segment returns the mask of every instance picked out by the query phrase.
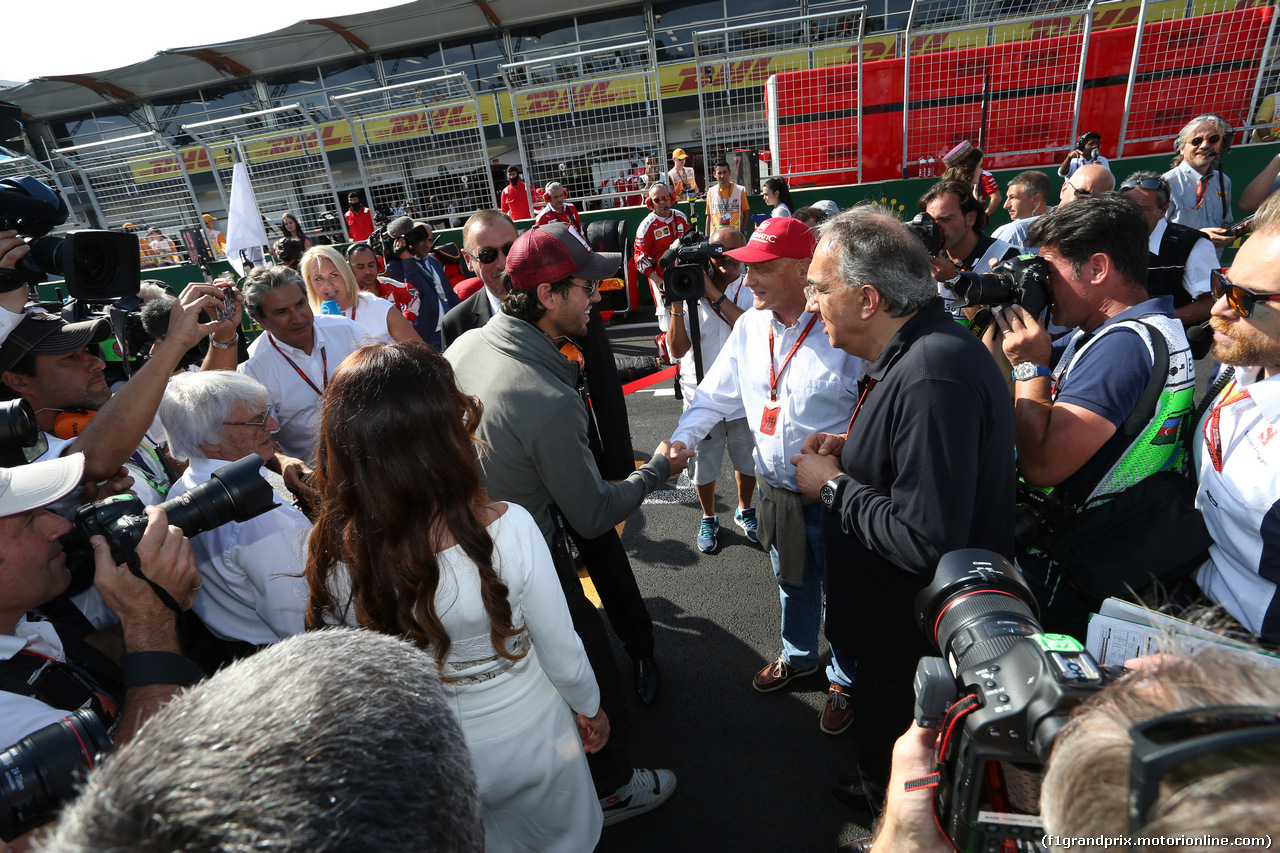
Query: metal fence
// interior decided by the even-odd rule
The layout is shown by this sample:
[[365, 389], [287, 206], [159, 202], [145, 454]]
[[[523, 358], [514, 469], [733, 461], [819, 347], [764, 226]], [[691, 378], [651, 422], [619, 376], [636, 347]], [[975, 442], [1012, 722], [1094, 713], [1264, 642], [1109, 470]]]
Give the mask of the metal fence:
[[345, 239], [347, 234], [342, 212], [342, 201], [338, 198], [320, 130], [300, 104], [294, 104], [225, 119], [183, 125], [183, 130], [199, 141], [211, 167], [224, 203], [228, 207], [232, 173], [237, 156], [245, 163], [258, 204], [268, 222], [277, 222], [286, 211], [296, 216], [304, 231], [311, 235], [322, 233]]
[[[831, 173], [849, 173], [849, 180], [861, 180], [858, 151], [861, 125], [860, 69], [866, 9], [861, 7], [695, 32], [693, 34], [705, 186], [712, 184], [712, 166], [718, 159], [729, 163], [738, 182], [759, 189], [759, 161], [762, 153], [769, 156], [768, 173], [797, 177]], [[821, 137], [810, 146], [782, 146], [777, 136], [796, 124], [797, 117], [822, 121]], [[766, 85], [775, 76], [828, 68], [828, 73], [796, 76], [797, 86]], [[769, 116], [776, 116], [771, 138]]]
[[141, 229], [158, 228], [172, 239], [181, 229], [200, 226], [200, 220], [191, 183], [182, 156], [157, 133], [149, 132], [84, 145], [62, 148], [55, 151], [79, 176], [87, 190], [102, 227], [117, 228], [127, 221]]
[[572, 198], [585, 200], [588, 207], [613, 207], [635, 193], [627, 180], [641, 172], [645, 155], [666, 156], [659, 83], [653, 46], [649, 40], [527, 60], [500, 66], [510, 96], [526, 184], [538, 188], [554, 180], [565, 184]]
[[456, 73], [333, 97], [332, 102], [351, 126], [361, 177], [372, 208], [386, 216], [399, 207], [412, 208], [433, 219], [452, 213], [452, 218], [464, 218], [476, 210], [497, 207], [484, 132], [484, 116], [476, 96], [464, 74]]

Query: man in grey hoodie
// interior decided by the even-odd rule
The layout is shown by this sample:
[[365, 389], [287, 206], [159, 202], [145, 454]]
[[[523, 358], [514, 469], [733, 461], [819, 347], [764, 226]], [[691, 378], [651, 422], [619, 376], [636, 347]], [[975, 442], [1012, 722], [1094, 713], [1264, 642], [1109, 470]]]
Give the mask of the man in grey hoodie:
[[[579, 362], [560, 351], [572, 336], [584, 336], [592, 304], [599, 301], [597, 281], [616, 272], [622, 261], [618, 253], [591, 253], [584, 240], [561, 222], [533, 228], [517, 238], [507, 257], [501, 313], [457, 339], [446, 352], [462, 390], [479, 398], [485, 409], [475, 436], [488, 446], [479, 459], [489, 498], [520, 504], [533, 515], [555, 556], [563, 558], [563, 536], [558, 536], [560, 516], [585, 537], [597, 537], [632, 514], [648, 494], [685, 467], [689, 452], [670, 455], [667, 441], [658, 446], [652, 459], [621, 482], [603, 481], [588, 445], [588, 409]], [[630, 723], [621, 676], [598, 610], [585, 596], [570, 559], [555, 560], [572, 619], [595, 672], [612, 731], [607, 747], [588, 757], [607, 826], [658, 806], [674, 791], [676, 780], [670, 771], [633, 768], [629, 754]]]

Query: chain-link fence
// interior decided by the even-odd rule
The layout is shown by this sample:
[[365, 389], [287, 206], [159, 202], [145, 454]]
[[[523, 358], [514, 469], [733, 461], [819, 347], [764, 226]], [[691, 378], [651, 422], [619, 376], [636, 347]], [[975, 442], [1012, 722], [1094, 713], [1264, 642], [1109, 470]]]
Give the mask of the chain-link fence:
[[497, 207], [480, 106], [465, 75], [456, 73], [333, 97], [332, 101], [351, 126], [362, 179], [376, 217], [386, 220], [398, 209], [413, 209], [433, 219], [452, 212], [453, 218], [464, 218], [476, 210]]
[[1165, 152], [1184, 124], [1202, 112], [1217, 112], [1236, 128], [1248, 128], [1256, 114], [1264, 59], [1269, 54], [1275, 27], [1274, 8], [1230, 0], [1196, 0], [1191, 18], [1183, 15], [1181, 5], [1142, 2], [1125, 95], [1120, 152], [1129, 156]]
[[180, 229], [200, 226], [200, 220], [191, 183], [182, 156], [157, 133], [144, 133], [77, 146], [56, 149], [55, 154], [63, 159], [79, 176], [88, 193], [101, 225], [107, 228], [117, 228], [127, 222], [134, 225], [142, 232], [149, 228], [159, 229], [169, 241], [175, 241]]
[[860, 68], [866, 9], [860, 7], [694, 32], [694, 42], [705, 187], [712, 183], [711, 167], [718, 159], [729, 163], [737, 181], [758, 190], [762, 158], [770, 163], [766, 173], [782, 175], [792, 182], [823, 174], [843, 176], [845, 183], [860, 180]]
[[571, 199], [584, 201], [588, 208], [613, 207], [631, 200], [646, 154], [666, 159], [660, 92], [652, 43], [645, 41], [542, 57], [500, 66], [510, 95], [527, 184], [535, 189], [555, 180], [567, 186]]
[[320, 130], [301, 105], [295, 104], [224, 119], [183, 125], [183, 130], [202, 144], [226, 206], [229, 199], [232, 173], [237, 156], [244, 160], [260, 210], [269, 223], [279, 222], [284, 213], [292, 213], [309, 236], [324, 234], [339, 240], [347, 238], [341, 203], [336, 193]]

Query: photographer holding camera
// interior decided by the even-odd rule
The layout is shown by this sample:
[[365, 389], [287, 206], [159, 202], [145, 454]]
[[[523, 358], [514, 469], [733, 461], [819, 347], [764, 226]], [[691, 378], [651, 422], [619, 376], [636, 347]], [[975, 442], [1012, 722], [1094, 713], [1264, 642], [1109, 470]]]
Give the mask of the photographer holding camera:
[[[755, 467], [752, 459], [753, 439], [745, 417], [717, 422], [699, 444], [689, 464], [689, 477], [696, 489], [702, 513], [696, 545], [704, 554], [716, 551], [719, 525], [716, 509], [715, 483], [721, 468], [723, 451], [727, 444], [735, 473], [738, 502], [733, 521], [743, 530], [749, 542], [758, 543], [756, 511], [752, 506], [755, 483]], [[699, 316], [699, 350], [704, 373], [713, 364], [742, 313], [753, 305], [753, 293], [743, 282], [743, 263], [725, 254], [710, 260], [711, 274], [703, 273], [705, 295], [692, 303]], [[684, 409], [692, 405], [697, 393], [696, 361], [690, 353], [692, 328], [687, 313], [689, 308], [685, 302], [673, 301], [668, 305], [672, 317], [680, 321], [671, 324], [668, 339], [671, 355], [680, 360], [680, 379]], [[742, 248], [747, 241], [740, 230], [723, 226], [713, 232], [712, 239], [729, 252]]]
[[987, 222], [987, 216], [981, 203], [973, 195], [970, 185], [954, 180], [943, 180], [932, 186], [918, 201], [918, 208], [929, 215], [940, 229], [943, 238], [941, 248], [929, 257], [930, 267], [949, 311], [961, 319], [960, 311], [951, 307], [955, 297], [952, 287], [960, 272], [974, 271], [982, 273], [990, 269], [992, 261], [1000, 261], [1017, 255], [1017, 249], [1010, 244], [987, 235], [983, 231]]
[[[129, 739], [148, 716], [180, 687], [198, 680], [203, 672], [180, 654], [176, 616], [149, 587], [147, 581], [116, 562], [104, 538], [93, 537], [94, 583], [109, 607], [120, 617], [125, 653], [118, 665], [84, 640], [92, 628], [80, 615], [63, 606], [51, 620], [31, 614], [58, 598], [72, 581], [60, 540], [73, 524], [43, 508], [79, 487], [84, 473], [84, 455], [73, 454], [0, 472], [0, 640], [0, 744], [8, 745], [80, 708], [93, 709], [118, 743]], [[146, 529], [136, 549], [141, 574], [159, 586], [184, 610], [188, 609], [201, 583], [192, 549], [179, 528], [169, 526], [163, 511], [150, 509]]]
[[[1118, 554], [1119, 538], [1134, 541], [1133, 531], [1103, 527], [1091, 543], [1098, 551], [1074, 561], [1080, 571], [1068, 573], [1064, 557], [1069, 537], [1086, 518], [1072, 510], [1101, 506], [1159, 471], [1181, 470], [1184, 454], [1178, 436], [1191, 407], [1195, 372], [1183, 326], [1174, 318], [1171, 297], [1148, 298], [1145, 285], [1148, 257], [1147, 224], [1138, 206], [1128, 198], [1106, 195], [1078, 198], [1035, 223], [1028, 237], [1040, 248], [1052, 295], [1052, 321], [1077, 331], [1054, 342], [1039, 321], [1021, 305], [1013, 304], [994, 316], [1001, 335], [986, 338], [998, 365], [1004, 357], [1012, 368], [1016, 449], [1023, 482], [1032, 489], [1050, 489], [1053, 500], [1069, 508], [1037, 532], [1033, 544], [1051, 558], [1025, 553], [1019, 561], [1041, 606], [1047, 630], [1082, 636], [1088, 614], [1103, 595], [1087, 572], [1096, 571], [1106, 553]], [[1159, 499], [1154, 503], [1157, 523], [1171, 520]], [[1161, 556], [1148, 552], [1141, 559], [1159, 570]], [[1084, 544], [1076, 542], [1077, 555], [1085, 553]], [[1164, 524], [1143, 525], [1163, 532]]]
[[386, 254], [386, 276], [405, 283], [416, 290], [420, 298], [419, 313], [413, 326], [423, 340], [438, 351], [442, 350], [441, 331], [443, 318], [452, 307], [460, 303], [439, 260], [432, 255], [433, 230], [428, 223], [418, 222], [406, 216], [394, 220], [387, 228], [387, 236], [393, 240], [391, 252]]
[[[28, 287], [22, 282], [18, 282], [6, 289], [0, 289], [0, 345], [6, 339], [9, 333], [24, 318], [24, 310], [28, 297]], [[16, 231], [0, 231], [0, 271], [15, 269], [21, 259], [29, 254], [30, 248]]]

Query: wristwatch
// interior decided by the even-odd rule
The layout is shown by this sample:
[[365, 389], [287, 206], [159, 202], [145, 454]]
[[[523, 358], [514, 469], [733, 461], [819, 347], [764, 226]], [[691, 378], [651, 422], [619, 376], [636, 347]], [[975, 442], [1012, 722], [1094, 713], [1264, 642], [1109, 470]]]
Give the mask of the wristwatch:
[[820, 501], [825, 508], [829, 510], [833, 510], [836, 499], [839, 483], [839, 477], [834, 477], [822, 485], [819, 494]]
[[1041, 376], [1049, 376], [1052, 372], [1046, 367], [1028, 362], [1024, 362], [1014, 367], [1011, 373], [1013, 379], [1019, 381], [1029, 380]]
[[715, 300], [711, 302], [712, 307], [718, 309], [725, 300], [727, 295], [723, 294], [720, 298]]

